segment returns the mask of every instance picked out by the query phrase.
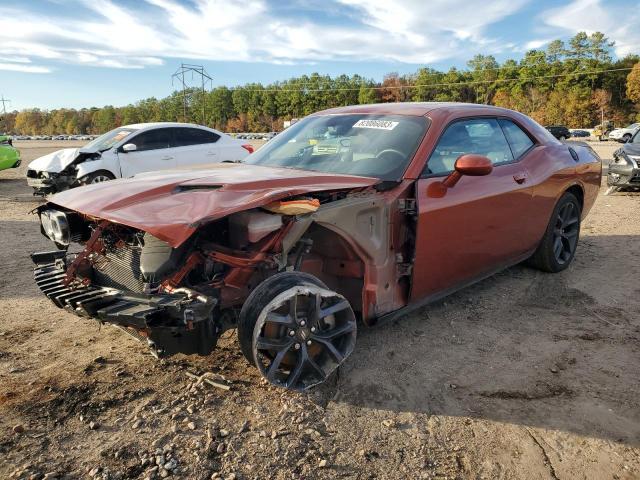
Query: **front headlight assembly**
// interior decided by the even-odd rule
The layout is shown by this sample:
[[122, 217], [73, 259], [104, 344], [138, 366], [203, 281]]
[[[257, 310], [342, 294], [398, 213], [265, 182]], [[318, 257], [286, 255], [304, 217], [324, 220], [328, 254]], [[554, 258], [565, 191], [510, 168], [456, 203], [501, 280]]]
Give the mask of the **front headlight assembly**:
[[64, 212], [51, 209], [40, 211], [40, 219], [43, 233], [60, 247], [67, 247], [71, 241], [71, 233], [69, 223], [67, 216]]

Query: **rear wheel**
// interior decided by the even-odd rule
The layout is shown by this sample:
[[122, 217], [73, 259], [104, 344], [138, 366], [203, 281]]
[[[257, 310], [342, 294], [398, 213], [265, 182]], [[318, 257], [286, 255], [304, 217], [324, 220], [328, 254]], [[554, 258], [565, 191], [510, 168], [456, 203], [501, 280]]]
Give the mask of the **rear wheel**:
[[544, 235], [535, 253], [529, 260], [530, 265], [543, 271], [554, 273], [564, 270], [569, 266], [574, 257], [579, 237], [581, 221], [581, 205], [575, 196], [567, 191], [560, 199], [556, 205]]
[[273, 384], [295, 390], [304, 390], [325, 381], [330, 375], [353, 351], [356, 338], [356, 319], [349, 302], [339, 294], [330, 290], [317, 278], [301, 272], [284, 272], [270, 277], [258, 286], [247, 299], [241, 311], [238, 326], [238, 338], [244, 356], [259, 369], [263, 377]]

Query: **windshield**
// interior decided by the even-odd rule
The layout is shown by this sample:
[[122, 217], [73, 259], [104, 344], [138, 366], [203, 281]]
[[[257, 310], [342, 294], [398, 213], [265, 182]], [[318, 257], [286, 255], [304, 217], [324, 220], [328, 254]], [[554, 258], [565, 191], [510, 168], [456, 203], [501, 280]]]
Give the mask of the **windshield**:
[[630, 143], [636, 144], [640, 144], [640, 131], [639, 131], [635, 133], [635, 134], [630, 141]]
[[321, 172], [373, 177], [388, 181], [399, 180], [418, 147], [428, 127], [428, 120], [423, 117], [384, 115], [347, 114], [339, 115], [310, 116], [298, 122], [280, 134], [255, 153], [245, 159], [244, 163], [268, 166], [294, 168]]
[[135, 131], [135, 129], [127, 128], [117, 128], [100, 136], [81, 148], [84, 150], [97, 151], [101, 152], [108, 150]]

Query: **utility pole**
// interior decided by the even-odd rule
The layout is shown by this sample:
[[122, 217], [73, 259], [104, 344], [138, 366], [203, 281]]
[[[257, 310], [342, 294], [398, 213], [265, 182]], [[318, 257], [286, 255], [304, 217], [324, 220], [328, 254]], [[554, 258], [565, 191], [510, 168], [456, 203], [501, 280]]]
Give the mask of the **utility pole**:
[[6, 118], [6, 103], [10, 103], [12, 101], [8, 99], [5, 99], [3, 95], [0, 95], [0, 103], [2, 103], [2, 118], [4, 122], [5, 130], [4, 134], [9, 132], [6, 132], [7, 127]]
[[200, 82], [202, 97], [202, 116], [201, 123], [206, 125], [206, 100], [205, 95], [207, 82], [212, 86], [212, 78], [206, 71], [202, 65], [182, 64], [180, 66], [172, 76], [172, 86], [176, 80], [182, 85], [183, 109], [183, 121], [187, 122], [187, 85], [185, 81], [185, 73], [191, 73], [191, 80], [198, 76], [200, 77]]

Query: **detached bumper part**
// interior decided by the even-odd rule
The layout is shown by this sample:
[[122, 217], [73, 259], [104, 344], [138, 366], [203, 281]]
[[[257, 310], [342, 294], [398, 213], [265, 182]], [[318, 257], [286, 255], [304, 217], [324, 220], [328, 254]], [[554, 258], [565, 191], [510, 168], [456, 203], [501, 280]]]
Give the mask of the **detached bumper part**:
[[617, 164], [613, 163], [608, 166], [607, 180], [608, 186], [618, 186], [622, 187], [627, 186], [635, 186], [640, 187], [640, 168], [636, 168], [632, 165], [628, 164]]
[[75, 178], [71, 176], [52, 173], [47, 177], [45, 178], [42, 173], [31, 169], [27, 171], [27, 185], [35, 189], [35, 194], [49, 194], [65, 190], [71, 186], [75, 180]]
[[100, 286], [65, 286], [66, 271], [64, 263], [65, 252], [60, 251], [33, 253], [31, 258], [37, 266], [34, 270], [34, 278], [41, 291], [58, 307], [69, 311], [79, 316], [92, 318], [121, 327], [138, 338], [145, 337], [155, 356], [168, 356], [178, 353], [208, 355], [215, 347], [219, 330], [213, 319], [212, 312], [217, 302], [214, 298], [207, 302], [189, 298], [184, 293], [168, 294], [141, 294]]

